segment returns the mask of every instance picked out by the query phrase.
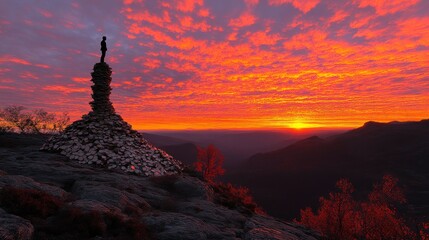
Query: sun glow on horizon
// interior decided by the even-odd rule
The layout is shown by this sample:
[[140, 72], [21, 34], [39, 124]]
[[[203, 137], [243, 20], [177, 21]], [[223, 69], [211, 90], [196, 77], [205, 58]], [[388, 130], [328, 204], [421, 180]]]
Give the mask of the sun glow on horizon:
[[310, 127], [310, 125], [303, 122], [294, 122], [291, 124], [289, 124], [289, 127], [295, 129], [300, 130], [300, 129], [312, 127], [311, 125]]

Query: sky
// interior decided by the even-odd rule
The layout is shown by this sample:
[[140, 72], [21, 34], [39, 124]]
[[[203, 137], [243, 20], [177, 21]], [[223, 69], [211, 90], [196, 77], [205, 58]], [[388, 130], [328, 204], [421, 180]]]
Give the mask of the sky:
[[143, 0], [106, 1], [98, 0], [84, 1], [0, 0], [0, 106], [21, 105], [31, 109], [41, 108], [54, 113], [68, 112], [74, 121], [90, 111], [91, 91], [90, 74], [95, 63], [99, 61], [101, 36], [106, 35], [108, 48], [106, 61], [113, 70], [111, 99], [117, 112], [136, 129], [236, 129], [298, 128], [321, 127], [325, 128], [356, 127], [368, 121], [411, 121], [429, 118], [429, 0], [423, 0], [220, 0], [177, 0], [165, 1]]

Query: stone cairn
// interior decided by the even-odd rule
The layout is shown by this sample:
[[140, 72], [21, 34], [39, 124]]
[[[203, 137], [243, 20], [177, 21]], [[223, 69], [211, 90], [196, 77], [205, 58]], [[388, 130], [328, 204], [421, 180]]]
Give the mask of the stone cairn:
[[89, 164], [111, 169], [118, 169], [125, 172], [146, 176], [156, 176], [176, 174], [182, 171], [182, 164], [164, 151], [153, 146], [144, 139], [141, 134], [136, 131], [117, 114], [109, 98], [111, 91], [110, 83], [112, 71], [108, 64], [104, 63], [96, 63], [94, 67], [91, 81], [95, 84], [91, 87], [93, 91], [92, 96], [93, 100], [90, 104], [93, 110], [82, 117], [82, 119], [74, 122], [65, 129], [61, 134], [53, 136], [42, 146], [41, 150], [52, 152], [58, 152], [72, 160], [77, 161], [82, 164]]

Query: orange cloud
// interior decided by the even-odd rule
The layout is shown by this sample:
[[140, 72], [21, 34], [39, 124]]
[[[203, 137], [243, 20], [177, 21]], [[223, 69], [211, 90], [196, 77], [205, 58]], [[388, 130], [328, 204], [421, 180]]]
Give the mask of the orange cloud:
[[418, 44], [429, 47], [429, 17], [422, 17], [420, 18], [411, 18], [406, 20], [400, 21], [399, 20], [397, 24], [399, 28], [399, 32], [396, 32], [396, 36], [403, 38], [407, 38], [411, 41], [407, 44], [411, 44], [416, 45]]
[[251, 33], [249, 37], [249, 41], [254, 45], [258, 46], [263, 45], [273, 45], [277, 43], [281, 38], [278, 34], [270, 35], [269, 35], [265, 32], [261, 31], [259, 32]]

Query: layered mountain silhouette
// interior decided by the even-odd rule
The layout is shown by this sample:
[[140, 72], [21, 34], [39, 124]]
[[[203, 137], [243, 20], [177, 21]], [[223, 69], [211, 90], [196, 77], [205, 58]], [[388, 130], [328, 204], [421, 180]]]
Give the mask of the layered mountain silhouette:
[[418, 122], [396, 122], [386, 123], [368, 122], [362, 127], [340, 134], [326, 138], [320, 138], [316, 136], [305, 139], [283, 148], [275, 151], [257, 154], [251, 157], [237, 169], [237, 171], [226, 180], [250, 187], [257, 201], [271, 213], [281, 217], [292, 218], [298, 216], [299, 209], [309, 206], [317, 206], [318, 198], [333, 190], [336, 182], [339, 178], [348, 178], [360, 188], [369, 189], [372, 183], [378, 181], [382, 175], [388, 173], [398, 177], [406, 189], [408, 198], [415, 214], [426, 219], [429, 214], [429, 206], [425, 203], [429, 201], [429, 194], [424, 190], [429, 188], [429, 177], [426, 172], [429, 167], [429, 120], [423, 120]]
[[198, 145], [188, 140], [172, 137], [154, 134], [148, 133], [143, 133], [143, 136], [155, 146], [165, 151], [176, 159], [188, 166], [192, 166], [197, 160], [197, 153]]

